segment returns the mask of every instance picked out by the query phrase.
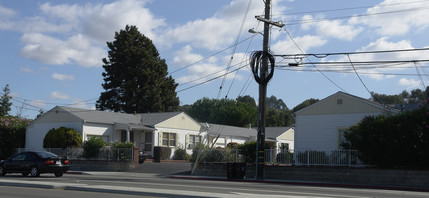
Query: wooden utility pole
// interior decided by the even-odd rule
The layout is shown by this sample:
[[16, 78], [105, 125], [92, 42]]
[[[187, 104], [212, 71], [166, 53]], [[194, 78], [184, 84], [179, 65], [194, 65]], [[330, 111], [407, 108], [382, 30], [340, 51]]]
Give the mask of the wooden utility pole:
[[[269, 38], [270, 24], [279, 27], [283, 27], [284, 24], [277, 22], [271, 21], [270, 16], [271, 5], [270, 0], [265, 0], [265, 14], [264, 18], [257, 16], [255, 17], [264, 23], [263, 41], [262, 62], [259, 73], [259, 77], [256, 77], [259, 84], [258, 124], [257, 143], [257, 148], [256, 171], [256, 179], [264, 180], [264, 164], [265, 160], [264, 156], [265, 146], [265, 102], [267, 90], [267, 83], [271, 78], [273, 74], [274, 70], [274, 60], [273, 56], [269, 53]], [[268, 68], [269, 68], [268, 64], [269, 60], [271, 64], [271, 70], [269, 73]], [[252, 69], [253, 73], [255, 71]]]

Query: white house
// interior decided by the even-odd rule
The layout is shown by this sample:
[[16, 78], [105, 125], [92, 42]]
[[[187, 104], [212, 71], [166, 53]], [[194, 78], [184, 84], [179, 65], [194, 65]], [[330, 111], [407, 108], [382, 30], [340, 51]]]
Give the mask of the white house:
[[390, 115], [399, 113], [399, 110], [374, 102], [370, 100], [351, 95], [343, 92], [338, 92], [312, 105], [300, 110], [295, 113], [296, 122], [295, 127], [295, 135], [294, 139], [295, 143], [295, 151], [304, 151], [309, 149], [317, 151], [329, 151], [341, 149], [341, 142], [343, 142], [344, 138], [343, 134], [344, 130], [360, 122], [365, 116]]
[[[256, 141], [257, 135], [257, 128], [247, 128], [231, 126], [215, 124], [206, 123], [206, 124], [201, 123], [202, 125], [206, 125], [209, 137], [209, 141], [210, 145], [214, 143], [214, 148], [218, 147], [225, 148], [228, 144], [232, 142], [240, 144], [247, 142]], [[265, 127], [265, 142], [273, 148], [281, 148], [294, 149], [294, 127]]]
[[294, 134], [295, 132], [294, 127], [266, 127], [265, 130], [265, 142], [269, 143], [271, 148], [277, 148], [281, 149], [294, 150]]
[[209, 142], [210, 146], [214, 143], [213, 149], [214, 148], [218, 147], [223, 148], [225, 148], [228, 144], [232, 142], [240, 144], [246, 143], [244, 142], [256, 141], [256, 136], [257, 132], [255, 129], [251, 128], [247, 128], [239, 127], [224, 125], [208, 123], [204, 124], [200, 123], [205, 126], [208, 132], [209, 138]]
[[57, 106], [30, 123], [27, 127], [26, 132], [26, 148], [38, 149], [43, 147], [43, 140], [47, 132], [53, 128], [65, 127], [72, 128], [79, 132], [82, 136], [82, 141], [87, 140], [94, 136], [102, 137], [105, 142], [125, 142], [127, 141], [134, 142], [136, 146], [152, 155], [153, 146], [167, 146], [172, 148], [172, 154], [176, 148], [186, 148], [188, 153], [192, 152], [189, 145], [193, 145], [199, 142], [207, 143], [207, 133], [201, 125], [186, 114], [182, 112], [156, 113], [136, 114], [131, 114], [82, 109]]

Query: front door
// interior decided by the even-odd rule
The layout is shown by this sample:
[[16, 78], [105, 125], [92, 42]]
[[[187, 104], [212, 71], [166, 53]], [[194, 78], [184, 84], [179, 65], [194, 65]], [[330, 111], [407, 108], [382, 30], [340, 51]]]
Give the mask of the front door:
[[153, 136], [153, 132], [145, 132], [144, 145], [145, 152], [150, 155], [152, 155], [152, 146]]

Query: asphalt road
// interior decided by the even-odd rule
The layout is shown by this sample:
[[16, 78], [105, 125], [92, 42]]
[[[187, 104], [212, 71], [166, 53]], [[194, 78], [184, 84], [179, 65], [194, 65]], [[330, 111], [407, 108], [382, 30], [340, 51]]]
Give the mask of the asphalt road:
[[321, 187], [266, 183], [235, 181], [223, 181], [184, 179], [174, 179], [154, 173], [120, 172], [90, 172], [81, 175], [67, 174], [60, 178], [56, 178], [51, 174], [44, 174], [37, 178], [31, 177], [23, 177], [18, 174], [9, 174], [4, 177], [0, 177], [0, 197], [67, 197], [69, 194], [79, 198], [89, 197], [93, 198], [102, 197], [128, 197], [125, 195], [132, 195], [132, 197], [247, 197], [277, 197], [296, 198], [313, 197], [334, 198], [338, 197], [353, 198], [377, 197], [400, 198], [418, 198], [429, 197], [429, 192], [420, 192], [389, 190], [354, 188], [328, 187]]

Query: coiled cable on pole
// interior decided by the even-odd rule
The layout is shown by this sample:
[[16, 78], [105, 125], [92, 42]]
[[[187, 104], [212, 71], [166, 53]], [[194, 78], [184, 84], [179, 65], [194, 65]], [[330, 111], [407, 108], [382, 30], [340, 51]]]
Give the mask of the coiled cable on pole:
[[[262, 85], [266, 85], [272, 77], [274, 72], [275, 63], [275, 59], [273, 55], [269, 52], [261, 51], [254, 51], [251, 56], [250, 62], [250, 66], [255, 79], [258, 84]], [[259, 70], [263, 67], [262, 63], [265, 57], [266, 58], [267, 58], [270, 64], [269, 63], [269, 68], [271, 68], [267, 71], [269, 75], [263, 76], [259, 76]]]

